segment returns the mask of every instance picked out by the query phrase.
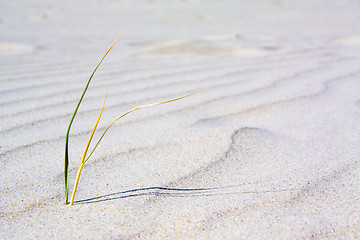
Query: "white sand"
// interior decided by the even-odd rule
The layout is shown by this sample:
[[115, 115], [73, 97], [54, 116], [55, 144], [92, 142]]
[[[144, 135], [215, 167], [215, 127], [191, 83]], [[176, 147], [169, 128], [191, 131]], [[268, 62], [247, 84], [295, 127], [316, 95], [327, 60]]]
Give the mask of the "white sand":
[[[360, 238], [360, 136], [360, 27], [360, 4], [357, 0], [339, 1], [229, 1], [160, 1], [109, 1], [2, 1], [0, 9], [0, 201], [1, 205], [0, 239], [160, 239], [227, 239]], [[204, 92], [181, 101], [133, 113], [117, 123], [106, 136], [94, 155], [84, 167], [76, 197], [76, 204], [71, 207], [64, 205], [63, 186], [63, 154], [66, 128], [86, 81], [97, 62], [118, 34], [121, 38], [104, 62], [92, 82], [72, 128], [70, 143], [71, 171], [71, 189], [83, 149], [108, 89], [109, 95], [105, 111], [99, 126], [100, 131], [117, 116], [135, 106], [173, 98], [204, 88]]]

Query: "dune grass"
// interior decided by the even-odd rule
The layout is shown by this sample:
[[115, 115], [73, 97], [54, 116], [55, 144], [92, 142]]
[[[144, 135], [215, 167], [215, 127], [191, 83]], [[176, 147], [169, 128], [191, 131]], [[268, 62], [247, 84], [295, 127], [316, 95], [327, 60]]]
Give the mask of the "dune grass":
[[[108, 126], [104, 131], [88, 156], [87, 155], [88, 150], [94, 134], [104, 109], [107, 96], [107, 92], [105, 98], [104, 103], [97, 119], [94, 127], [91, 133], [82, 158], [77, 172], [73, 190], [71, 196], [70, 205], [73, 205], [77, 188], [79, 181], [82, 169], [84, 165], [89, 159], [106, 133], [113, 124], [120, 119], [133, 111], [148, 107], [154, 106], [162, 104], [168, 103], [182, 99], [191, 96], [203, 90], [200, 90], [195, 92], [179, 97], [173, 99], [155, 103], [145, 105], [134, 108], [128, 111], [121, 115], [108, 125]], [[64, 166], [65, 188], [65, 204], [69, 204], [68, 198], [69, 192], [69, 149], [69, 136], [71, 127], [80, 105], [86, 92], [94, 74], [106, 56], [112, 48], [118, 39], [119, 35], [104, 55], [92, 73], [86, 85], [78, 103], [73, 114], [68, 127], [66, 135], [65, 144], [65, 159]]]
[[103, 60], [112, 48], [116, 42], [119, 38], [119, 36], [118, 36], [104, 55], [99, 62], [95, 68], [87, 82], [87, 83], [81, 96], [76, 107], [69, 124], [66, 135], [65, 144], [65, 155], [64, 168], [65, 196], [65, 204], [68, 204], [69, 182], [69, 145], [69, 136], [71, 127], [78, 110], [87, 90], [92, 79], [95, 73], [102, 62]]

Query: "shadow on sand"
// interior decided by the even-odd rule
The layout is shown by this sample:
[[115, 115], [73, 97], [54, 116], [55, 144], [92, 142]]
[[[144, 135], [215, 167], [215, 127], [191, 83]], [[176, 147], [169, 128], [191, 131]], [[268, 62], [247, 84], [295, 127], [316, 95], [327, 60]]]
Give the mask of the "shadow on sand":
[[257, 190], [251, 191], [237, 190], [236, 188], [242, 187], [246, 185], [257, 184], [260, 182], [256, 182], [250, 183], [228, 186], [208, 188], [180, 188], [160, 187], [156, 187], [138, 188], [125, 191], [122, 191], [101, 196], [77, 201], [73, 204], [84, 204], [95, 203], [114, 200], [127, 198], [131, 197], [148, 196], [173, 197], [197, 197], [218, 196], [222, 195], [245, 194], [250, 194], [273, 193], [280, 192], [302, 190], [300, 189], [289, 189], [291, 188], [283, 189], [276, 189], [256, 191]]

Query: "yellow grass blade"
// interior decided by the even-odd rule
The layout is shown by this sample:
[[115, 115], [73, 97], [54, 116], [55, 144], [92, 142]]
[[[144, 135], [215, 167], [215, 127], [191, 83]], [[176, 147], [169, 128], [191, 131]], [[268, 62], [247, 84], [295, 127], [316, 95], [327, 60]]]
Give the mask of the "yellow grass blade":
[[80, 176], [83, 166], [85, 163], [84, 158], [85, 160], [86, 155], [90, 145], [92, 139], [98, 124], [103, 112], [105, 106], [107, 95], [109, 93], [106, 93], [105, 99], [101, 110], [94, 127], [92, 131], [89, 139], [84, 152], [80, 165], [78, 169], [75, 182], [74, 187], [71, 198], [70, 203], [70, 205], [73, 205], [74, 200]]
[[141, 106], [134, 108], [126, 112], [114, 120], [105, 130], [90, 153], [89, 155], [84, 162], [85, 163], [90, 157], [93, 153], [104, 136], [110, 127], [117, 121], [128, 114], [136, 110], [148, 107], [154, 106], [171, 102], [175, 101], [188, 97], [197, 93], [201, 92], [203, 89], [180, 97], [165, 101], [155, 103]]

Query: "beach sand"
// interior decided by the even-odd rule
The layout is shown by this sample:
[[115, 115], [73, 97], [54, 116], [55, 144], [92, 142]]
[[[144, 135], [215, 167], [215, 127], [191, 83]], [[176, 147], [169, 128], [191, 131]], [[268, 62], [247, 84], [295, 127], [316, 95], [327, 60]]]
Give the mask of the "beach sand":
[[[121, 1], [56, 1], [35, 0], [31, 1], [2, 1], [0, 11], [0, 204], [0, 239], [310, 239], [360, 239], [360, 127], [360, 28], [360, 2], [355, 0], [341, 1], [234, 1], [125, 0]], [[108, 124], [122, 113], [134, 107], [181, 96], [200, 89], [204, 91], [183, 100], [134, 112], [117, 122], [109, 131], [90, 160], [86, 163], [81, 175], [74, 206], [64, 205], [64, 145], [67, 126], [87, 80], [99, 60], [119, 33], [120, 38], [95, 75], [73, 124], [70, 139], [70, 187], [71, 191], [84, 148], [102, 105], [105, 94], [109, 91], [105, 109], [94, 138], [98, 139]]]

